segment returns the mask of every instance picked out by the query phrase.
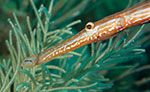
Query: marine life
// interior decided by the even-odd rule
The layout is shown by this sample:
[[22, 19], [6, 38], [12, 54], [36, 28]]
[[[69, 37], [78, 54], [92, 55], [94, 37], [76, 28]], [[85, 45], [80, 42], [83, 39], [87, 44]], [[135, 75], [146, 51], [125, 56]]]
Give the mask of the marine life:
[[95, 22], [91, 22], [87, 23], [84, 29], [79, 32], [79, 33], [67, 40], [62, 43], [52, 47], [42, 52], [35, 55], [24, 58], [24, 60], [22, 64], [23, 66], [32, 67], [33, 67], [42, 63], [48, 62], [56, 57], [81, 47], [82, 46], [95, 42], [103, 40], [109, 39], [112, 37], [117, 36], [118, 33], [124, 30], [123, 29], [133, 26], [141, 24], [146, 23], [150, 20], [150, 1], [134, 6], [133, 7], [122, 11], [106, 17], [100, 20]]

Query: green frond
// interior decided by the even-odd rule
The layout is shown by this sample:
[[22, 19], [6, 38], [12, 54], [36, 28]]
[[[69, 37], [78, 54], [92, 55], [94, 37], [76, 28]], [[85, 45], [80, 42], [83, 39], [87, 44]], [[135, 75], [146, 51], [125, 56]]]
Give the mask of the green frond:
[[[77, 20], [73, 21], [73, 17], [74, 18], [81, 14], [85, 14], [92, 9], [105, 1], [103, 0], [101, 1], [97, 0], [96, 6], [92, 6], [86, 10], [86, 7], [91, 5], [91, 3], [95, 1], [85, 0], [81, 1], [77, 6], [74, 0], [66, 1], [68, 0], [52, 0], [48, 1], [48, 9], [46, 7], [47, 4], [43, 5], [39, 8], [35, 5], [37, 1], [29, 0], [35, 14], [35, 18], [28, 16], [26, 18], [26, 24], [23, 26], [16, 14], [17, 13], [13, 13], [13, 19], [7, 19], [12, 28], [9, 32], [9, 39], [5, 41], [10, 54], [10, 59], [4, 59], [0, 61], [0, 92], [44, 92], [71, 92], [69, 91], [78, 92], [100, 92], [106, 89], [113, 89], [114, 84], [112, 83], [114, 82], [136, 72], [144, 70], [150, 68], [148, 65], [138, 69], [137, 65], [139, 61], [130, 63], [128, 62], [136, 58], [142, 57], [146, 51], [142, 47], [143, 44], [150, 39], [150, 37], [146, 34], [149, 34], [149, 31], [145, 31], [145, 27], [147, 27], [147, 23], [135, 28], [130, 28], [126, 29], [122, 32], [116, 37], [108, 40], [90, 44], [89, 46], [84, 46], [79, 50], [72, 51], [63, 55], [59, 56], [52, 60], [44, 64], [31, 68], [22, 68], [21, 63], [24, 57], [33, 55], [41, 52], [49, 48], [54, 45], [58, 44], [64, 41], [74, 34], [72, 30], [74, 30], [73, 26], [81, 23], [81, 20]], [[113, 75], [111, 75], [110, 71], [116, 71], [119, 70], [115, 79]], [[131, 6], [133, 2], [129, 2], [129, 4], [127, 7]], [[138, 80], [135, 84], [140, 84]], [[113, 76], [112, 78], [109, 78], [110, 75]], [[149, 77], [145, 79], [149, 81]], [[12, 41], [15, 40], [15, 43]], [[66, 23], [63, 22], [66, 21]]]

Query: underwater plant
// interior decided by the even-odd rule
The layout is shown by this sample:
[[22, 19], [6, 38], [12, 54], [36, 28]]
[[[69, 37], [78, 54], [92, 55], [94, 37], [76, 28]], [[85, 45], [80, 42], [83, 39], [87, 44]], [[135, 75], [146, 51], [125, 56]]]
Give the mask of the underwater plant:
[[[51, 0], [48, 10], [43, 4], [38, 10], [33, 1], [34, 0], [29, 0], [34, 10], [35, 15], [37, 19], [36, 25], [32, 26], [31, 18], [27, 16], [27, 32], [23, 28], [14, 12], [13, 15], [15, 22], [8, 18], [8, 20], [12, 28], [9, 32], [9, 38], [6, 42], [8, 49], [10, 53], [10, 60], [3, 59], [0, 64], [0, 92], [15, 91], [26, 92], [39, 92], [43, 91], [50, 92], [58, 91], [63, 92], [75, 91], [84, 92], [88, 91], [89, 92], [94, 92], [101, 91], [112, 88], [114, 82], [130, 74], [140, 70], [150, 68], [149, 65], [145, 66], [135, 69], [137, 65], [131, 64], [126, 62], [135, 58], [142, 57], [145, 50], [140, 46], [150, 39], [150, 36], [144, 34], [149, 34], [149, 30], [144, 30], [150, 24], [144, 24], [135, 28], [130, 28], [126, 29], [116, 37], [110, 39], [106, 41], [102, 41], [97, 43], [92, 43], [90, 46], [91, 48], [89, 52], [88, 46], [83, 46], [85, 47], [80, 48], [80, 51], [72, 51], [63, 55], [59, 56], [53, 60], [49, 61], [48, 63], [44, 64], [31, 68], [24, 68], [20, 65], [24, 58], [24, 57], [36, 54], [41, 52], [54, 45], [62, 42], [68, 38], [72, 35], [72, 26], [77, 24], [81, 22], [80, 20], [74, 21], [69, 24], [59, 28], [55, 25], [61, 25], [63, 21], [67, 21], [64, 19], [70, 19], [76, 16], [72, 13], [80, 9], [83, 11], [84, 7], [81, 6], [86, 6], [88, 2], [84, 0], [76, 7], [69, 12], [64, 16], [61, 17], [55, 21], [51, 21], [55, 13], [51, 11], [54, 7], [54, 0]], [[109, 79], [109, 77], [105, 77], [109, 74], [110, 70], [123, 70], [123, 72], [117, 77], [113, 79]], [[13, 44], [13, 39], [14, 41], [13, 35], [15, 38], [17, 44]], [[66, 0], [60, 1], [56, 3], [61, 3]], [[144, 45], [149, 45], [148, 43]], [[72, 16], [69, 15], [72, 14]]]

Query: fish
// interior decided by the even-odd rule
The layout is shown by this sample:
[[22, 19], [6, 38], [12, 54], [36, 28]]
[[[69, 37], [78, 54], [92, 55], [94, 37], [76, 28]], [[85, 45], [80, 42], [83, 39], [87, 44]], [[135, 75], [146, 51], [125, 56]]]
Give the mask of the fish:
[[74, 36], [67, 40], [57, 45], [53, 46], [46, 50], [33, 56], [25, 57], [22, 64], [23, 67], [33, 67], [40, 64], [45, 63], [57, 57], [70, 51], [74, 50], [83, 46], [91, 43], [109, 39], [116, 36], [126, 28], [138, 25], [145, 23], [148, 23], [150, 20], [150, 1], [147, 1], [147, 2], [140, 4], [134, 6], [128, 9], [126, 9], [120, 12], [113, 14], [95, 22], [89, 22], [86, 24], [84, 29], [83, 29], [78, 33]]

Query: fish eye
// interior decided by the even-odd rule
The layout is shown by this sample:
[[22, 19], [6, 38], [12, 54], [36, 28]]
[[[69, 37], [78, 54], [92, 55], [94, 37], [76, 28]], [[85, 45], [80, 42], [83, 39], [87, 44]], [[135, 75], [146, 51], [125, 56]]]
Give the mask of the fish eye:
[[86, 32], [87, 31], [91, 31], [91, 29], [94, 29], [94, 25], [95, 27], [94, 23], [90, 22], [88, 22], [85, 27]]

